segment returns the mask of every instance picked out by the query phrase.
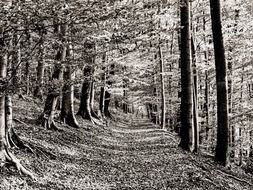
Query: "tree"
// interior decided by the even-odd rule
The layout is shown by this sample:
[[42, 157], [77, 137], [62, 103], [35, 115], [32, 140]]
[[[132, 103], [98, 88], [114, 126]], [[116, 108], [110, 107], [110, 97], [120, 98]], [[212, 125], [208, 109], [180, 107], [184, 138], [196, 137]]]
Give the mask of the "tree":
[[83, 116], [81, 117], [84, 119], [85, 119], [93, 121], [92, 111], [91, 100], [92, 94], [93, 76], [95, 56], [95, 43], [93, 42], [85, 42], [84, 47], [84, 59], [83, 76], [84, 78], [83, 83], [81, 89], [80, 101], [79, 108], [77, 115]]
[[37, 79], [38, 83], [36, 87], [35, 88], [34, 92], [34, 96], [39, 98], [42, 99], [43, 95], [42, 87], [44, 80], [43, 82], [44, 77], [45, 65], [45, 49], [44, 45], [45, 39], [45, 29], [42, 29], [40, 33], [40, 41], [39, 54], [37, 70]]
[[161, 104], [162, 109], [161, 112], [162, 110], [161, 121], [161, 125], [162, 129], [165, 129], [165, 123], [166, 125], [165, 120], [166, 108], [165, 95], [164, 78], [164, 64], [162, 52], [162, 48], [160, 44], [159, 45], [159, 55], [160, 69], [160, 73], [161, 89], [161, 100], [162, 100]]
[[222, 165], [226, 166], [228, 161], [228, 142], [229, 132], [228, 109], [228, 105], [227, 82], [227, 70], [226, 64], [224, 44], [223, 40], [221, 20], [221, 11], [220, 0], [210, 0], [211, 15], [212, 23], [213, 40], [215, 59], [216, 74], [217, 96], [217, 123], [218, 121], [217, 128], [217, 143], [216, 147], [215, 156], [216, 160], [222, 164]]
[[181, 64], [181, 129], [180, 134], [181, 140], [179, 146], [185, 150], [190, 150], [191, 148], [191, 143], [193, 142], [191, 138], [193, 134], [193, 100], [192, 77], [192, 72], [191, 51], [191, 47], [190, 24], [190, 17], [189, 0], [181, 0], [181, 44], [181, 50], [180, 54]]
[[[0, 105], [0, 158], [4, 163], [8, 162], [12, 164], [22, 173], [34, 178], [34, 175], [20, 164], [20, 162], [9, 150], [13, 139], [12, 139], [11, 135], [12, 129], [12, 111], [11, 98], [8, 94], [9, 89], [5, 88], [9, 85], [7, 85], [8, 80], [6, 80], [7, 76], [8, 60], [8, 53], [9, 49], [8, 44], [10, 44], [7, 40], [9, 36], [5, 34], [4, 36], [5, 30], [6, 29], [4, 26], [0, 26], [0, 30], [1, 36], [0, 41], [2, 42], [0, 45], [0, 76], [1, 84]], [[20, 52], [19, 45], [16, 53], [19, 54]], [[10, 23], [6, 23], [4, 24], [8, 24]]]

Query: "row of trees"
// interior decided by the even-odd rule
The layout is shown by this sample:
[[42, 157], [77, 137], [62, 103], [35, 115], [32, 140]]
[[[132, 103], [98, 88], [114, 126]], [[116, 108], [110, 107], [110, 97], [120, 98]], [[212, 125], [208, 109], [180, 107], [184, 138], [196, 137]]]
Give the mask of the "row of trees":
[[[77, 114], [83, 118], [91, 121], [96, 124], [102, 124], [107, 118], [111, 118], [109, 107], [111, 96], [109, 88], [113, 83], [113, 78], [115, 70], [122, 70], [121, 66], [116, 68], [113, 59], [113, 53], [118, 55], [127, 51], [118, 46], [125, 40], [129, 40], [130, 36], [123, 36], [117, 25], [124, 23], [117, 23], [117, 19], [125, 17], [124, 12], [128, 9], [133, 9], [129, 4], [125, 8], [122, 3], [109, 1], [100, 2], [92, 1], [83, 2], [75, 1], [71, 2], [63, 1], [47, 1], [43, 2], [31, 1], [12, 1], [1, 2], [1, 37], [0, 41], [1, 49], [0, 60], [1, 80], [1, 84], [0, 127], [0, 157], [3, 162], [7, 161], [15, 164], [20, 171], [32, 177], [34, 175], [24, 168], [10, 151], [11, 147], [26, 147], [14, 132], [12, 120], [12, 111], [11, 98], [13, 94], [17, 94], [22, 98], [24, 94], [30, 95], [45, 100], [44, 110], [39, 119], [40, 123], [47, 129], [52, 129], [59, 130], [56, 120], [75, 128], [79, 127], [74, 109], [74, 92], [80, 87], [80, 102]], [[100, 89], [100, 99], [98, 108], [95, 113], [94, 107], [95, 85]], [[127, 34], [132, 35], [131, 31]], [[80, 5], [81, 9], [77, 10]]]
[[[236, 36], [244, 35], [242, 39], [248, 38], [250, 25], [246, 31], [242, 30], [238, 19], [247, 20], [239, 14], [239, 7], [245, 13], [251, 12], [250, 5], [235, 2], [236, 7], [232, 14], [226, 8], [221, 9], [219, 0], [210, 0], [210, 9], [206, 6], [209, 1], [203, 0], [199, 2], [186, 0], [176, 1], [152, 0], [114, 1], [110, 0], [101, 2], [95, 0], [83, 1], [79, 0], [69, 1], [24, 1], [10, 0], [1, 2], [1, 15], [0, 32], [1, 58], [0, 69], [1, 73], [0, 138], [0, 157], [16, 164], [19, 169], [29, 175], [33, 175], [23, 168], [9, 150], [13, 146], [24, 146], [13, 130], [11, 100], [12, 94], [17, 94], [21, 97], [25, 94], [34, 96], [45, 101], [44, 111], [39, 119], [42, 125], [48, 129], [60, 129], [57, 125], [58, 120], [74, 128], [79, 127], [74, 108], [74, 99], [80, 95], [80, 101], [77, 115], [89, 120], [96, 124], [102, 124], [107, 118], [111, 118], [109, 106], [113, 98], [116, 109], [120, 107], [127, 113], [135, 111], [145, 104], [147, 116], [164, 129], [169, 128], [180, 131], [181, 140], [180, 145], [185, 150], [197, 151], [205, 142], [209, 148], [216, 142], [216, 158], [223, 166], [228, 163], [229, 146], [232, 147], [232, 142], [236, 137], [235, 133], [237, 118], [242, 118], [241, 123], [250, 118], [251, 109], [243, 108], [245, 81], [251, 77], [250, 72], [252, 60], [248, 58], [234, 58], [233, 54], [241, 52], [235, 46], [243, 47], [244, 41], [235, 43], [232, 39]], [[225, 46], [223, 40], [221, 24], [222, 16], [227, 18], [225, 30]], [[252, 83], [247, 82], [247, 94], [252, 95]], [[238, 94], [241, 93], [240, 104], [240, 109], [236, 110]], [[230, 76], [228, 86], [226, 79], [227, 71]], [[235, 15], [233, 23], [230, 19], [231, 15]], [[181, 123], [180, 129], [176, 128], [177, 123]], [[248, 43], [247, 50], [253, 45]], [[249, 74], [246, 80], [245, 71]], [[236, 60], [238, 65], [232, 66]], [[236, 122], [227, 122], [231, 119]], [[211, 23], [208, 18], [213, 18]], [[228, 72], [226, 67], [228, 61]]]
[[[181, 124], [181, 141], [180, 146], [187, 150], [198, 151], [200, 142], [200, 148], [213, 152], [213, 146], [216, 146], [215, 154], [218, 161], [225, 165], [230, 161], [235, 161], [239, 164], [250, 155], [252, 143], [252, 128], [249, 119], [252, 113], [252, 105], [250, 95], [251, 77], [252, 66], [251, 50], [252, 44], [250, 41], [249, 31], [253, 24], [249, 21], [252, 16], [251, 12], [252, 6], [249, 2], [233, 1], [222, 1], [223, 6], [220, 5], [220, 1], [210, 1], [210, 8], [207, 7], [209, 1], [194, 2], [182, 1], [180, 8], [181, 17], [179, 21], [171, 19], [174, 23], [181, 22], [181, 32], [174, 26], [174, 31], [178, 32], [178, 46], [175, 46], [173, 35], [169, 39], [173, 47], [174, 57], [168, 56], [170, 48], [166, 45], [163, 48], [167, 55], [162, 56], [165, 61], [165, 68], [166, 94], [166, 120], [169, 127], [175, 130], [179, 111], [181, 114], [180, 120]], [[155, 96], [159, 102], [153, 102], [154, 106], [147, 105], [147, 109], [152, 111], [156, 121], [162, 120], [162, 109], [159, 109], [163, 98], [158, 96], [160, 87], [159, 83], [155, 82]], [[175, 74], [180, 70], [181, 76], [176, 78]], [[179, 83], [182, 89], [174, 89]], [[179, 63], [179, 68], [175, 67], [175, 63]], [[169, 13], [174, 16], [180, 13]], [[178, 57], [176, 52], [180, 52], [180, 57]], [[225, 40], [223, 43], [223, 34]], [[221, 23], [223, 27], [221, 30]]]

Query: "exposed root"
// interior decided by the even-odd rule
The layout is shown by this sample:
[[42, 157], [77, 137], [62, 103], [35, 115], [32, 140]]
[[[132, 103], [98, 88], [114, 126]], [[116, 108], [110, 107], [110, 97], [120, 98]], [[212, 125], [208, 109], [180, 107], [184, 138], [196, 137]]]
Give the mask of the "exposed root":
[[14, 118], [13, 117], [13, 121], [15, 121], [26, 126], [27, 127], [29, 127], [29, 125], [22, 121], [18, 119]]
[[99, 116], [93, 111], [95, 110], [91, 110], [91, 116], [95, 118], [95, 119], [99, 119]]
[[8, 139], [11, 143], [11, 145], [17, 148], [24, 149], [28, 150], [29, 152], [34, 153], [33, 149], [27, 144], [24, 143], [15, 132], [12, 128], [11, 130], [11, 133], [8, 134]]
[[66, 115], [63, 117], [61, 119], [63, 123], [68, 125], [74, 128], [79, 128], [79, 126], [77, 122], [75, 117], [73, 116], [75, 115], [69, 114], [71, 115]]
[[94, 118], [91, 118], [91, 122], [96, 125], [104, 127], [104, 123], [105, 124], [103, 120], [98, 119]]
[[226, 175], [226, 176], [238, 181], [242, 183], [245, 183], [250, 186], [253, 187], [253, 184], [243, 179], [241, 179], [235, 176], [231, 175], [224, 171], [218, 170], [214, 170], [224, 175]]
[[7, 147], [15, 147], [21, 149], [27, 149], [29, 152], [34, 153], [33, 149], [28, 145], [23, 142], [15, 132], [13, 128], [10, 128], [9, 131], [6, 136], [7, 140], [6, 139], [7, 145]]
[[57, 157], [58, 156], [46, 150], [43, 150], [47, 148], [42, 149], [44, 148], [41, 147], [36, 145], [31, 145], [33, 148], [34, 149], [38, 152], [40, 152], [36, 154], [37, 156], [41, 154], [40, 153], [45, 156], [48, 160], [51, 159], [56, 159]]
[[58, 131], [62, 131], [63, 130], [59, 128], [56, 124], [53, 118], [52, 117], [52, 116], [47, 117], [44, 113], [43, 115], [40, 116], [38, 120], [42, 123], [42, 125], [45, 129]]
[[33, 179], [35, 179], [35, 177], [33, 173], [26, 169], [14, 155], [8, 151], [7, 147], [5, 145], [5, 149], [1, 152], [0, 153], [1, 162], [1, 167], [2, 167], [6, 164], [10, 164], [14, 166], [19, 172], [21, 174], [23, 174]]

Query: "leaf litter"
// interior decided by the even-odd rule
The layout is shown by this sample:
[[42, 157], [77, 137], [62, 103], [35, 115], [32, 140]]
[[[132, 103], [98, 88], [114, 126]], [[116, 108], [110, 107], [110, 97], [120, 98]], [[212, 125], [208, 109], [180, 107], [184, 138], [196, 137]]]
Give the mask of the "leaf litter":
[[0, 179], [0, 189], [7, 190], [52, 190], [89, 190], [93, 189], [104, 190], [136, 190], [143, 189], [147, 190], [186, 189], [194, 189], [212, 190], [210, 189], [248, 190], [253, 189], [253, 180], [252, 175], [246, 174], [242, 171], [237, 169], [234, 172], [220, 166], [214, 162], [212, 157], [201, 153], [197, 154], [187, 153], [178, 148], [178, 137], [170, 132], [159, 129], [159, 127], [152, 124], [147, 120], [137, 120], [130, 122], [129, 115], [120, 114], [114, 119], [119, 122], [111, 121], [108, 127], [96, 126], [89, 122], [78, 118], [78, 121], [81, 127], [77, 130], [64, 125], [60, 126], [63, 130], [57, 131], [46, 130], [35, 122], [42, 110], [44, 104], [36, 100], [24, 100], [14, 99], [14, 117], [28, 125], [24, 125], [14, 121], [15, 129], [23, 141], [30, 145], [34, 149], [34, 154], [24, 150], [13, 149], [12, 152], [16, 154], [26, 168], [32, 171], [36, 174], [36, 181], [21, 175], [12, 168], [1, 168]]

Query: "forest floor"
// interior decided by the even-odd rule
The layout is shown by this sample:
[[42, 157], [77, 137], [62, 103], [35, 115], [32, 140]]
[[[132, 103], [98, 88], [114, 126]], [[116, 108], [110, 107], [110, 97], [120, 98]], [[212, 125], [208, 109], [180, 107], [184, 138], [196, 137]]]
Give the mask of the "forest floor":
[[14, 100], [14, 107], [15, 129], [23, 141], [30, 145], [34, 152], [33, 154], [25, 150], [15, 149], [11, 150], [20, 160], [22, 164], [36, 175], [36, 179], [31, 179], [18, 173], [15, 168], [1, 168], [0, 173], [0, 189], [3, 190], [36, 190], [34, 189], [43, 190], [89, 190], [97, 189], [112, 190], [139, 190], [143, 189], [147, 190], [155, 189], [159, 190], [172, 189], [190, 189], [194, 190], [201, 189], [227, 189], [231, 190], [236, 189], [240, 190], [253, 189], [253, 175], [245, 174], [240, 170], [236, 170], [232, 171], [219, 166], [215, 163], [211, 157], [203, 154], [198, 154], [186, 153], [178, 148], [178, 139], [176, 135], [160, 129], [156, 126], [151, 124], [148, 120], [132, 118], [128, 115], [123, 115], [117, 116], [117, 122], [112, 121], [107, 123], [107, 126], [97, 126], [78, 118], [79, 123], [81, 127], [77, 130], [60, 124], [62, 131], [56, 131], [46, 130], [41, 126], [36, 124], [36, 120], [41, 112], [43, 107], [41, 103], [32, 99], [26, 100]]

